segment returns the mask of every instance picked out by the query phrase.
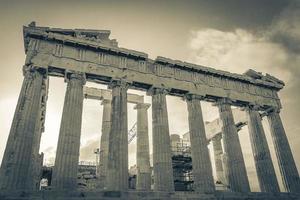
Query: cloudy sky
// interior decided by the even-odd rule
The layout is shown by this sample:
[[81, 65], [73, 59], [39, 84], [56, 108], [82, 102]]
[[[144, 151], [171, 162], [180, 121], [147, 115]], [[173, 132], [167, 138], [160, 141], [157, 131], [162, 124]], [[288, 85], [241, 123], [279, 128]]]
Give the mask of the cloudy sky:
[[[45, 26], [65, 28], [77, 28], [106, 29], [111, 30], [111, 38], [117, 39], [120, 46], [148, 53], [150, 58], [162, 56], [191, 62], [233, 72], [242, 73], [250, 68], [265, 73], [269, 73], [285, 81], [286, 87], [279, 93], [283, 106], [281, 114], [298, 169], [300, 169], [300, 127], [299, 123], [300, 115], [300, 21], [300, 2], [296, 0], [233, 0], [221, 1], [217, 0], [179, 1], [101, 1], [91, 0], [79, 1], [47, 0], [32, 1], [0, 0], [0, 93], [0, 160], [2, 160], [3, 153], [8, 135], [23, 77], [21, 71], [25, 57], [23, 43], [22, 26], [28, 24], [32, 21], [36, 21], [38, 26]], [[43, 134], [41, 147], [41, 151], [45, 152], [45, 162], [50, 163], [54, 160], [66, 84], [61, 79], [51, 78], [46, 120], [46, 130]], [[84, 105], [80, 160], [94, 161], [93, 149], [98, 147], [101, 133], [102, 108], [99, 101], [91, 100], [85, 100]], [[171, 134], [182, 134], [188, 131], [187, 112], [186, 104], [181, 99], [173, 97], [167, 97], [170, 130]], [[240, 134], [242, 145], [252, 189], [258, 190], [257, 182], [247, 129], [245, 127]], [[218, 117], [217, 109], [208, 103], [203, 103], [203, 113], [206, 121], [210, 121]], [[279, 181], [278, 167], [266, 119], [264, 125]], [[130, 128], [136, 120], [136, 113], [130, 103], [128, 108]], [[135, 164], [135, 140], [130, 145], [129, 155], [130, 165]], [[151, 139], [151, 112], [149, 112], [150, 137]], [[105, 88], [104, 86], [87, 83], [91, 86]], [[151, 102], [151, 97], [146, 97], [146, 102]], [[140, 94], [146, 94], [130, 90], [129, 92]]]

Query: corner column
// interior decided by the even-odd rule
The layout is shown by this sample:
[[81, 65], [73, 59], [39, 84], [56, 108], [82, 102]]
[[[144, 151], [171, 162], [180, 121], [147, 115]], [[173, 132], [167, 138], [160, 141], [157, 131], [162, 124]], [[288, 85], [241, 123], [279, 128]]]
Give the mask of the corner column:
[[32, 190], [39, 190], [41, 176], [42, 176], [43, 157], [43, 153], [39, 153], [42, 134], [44, 131], [44, 126], [46, 114], [46, 106], [48, 95], [48, 93], [49, 79], [44, 79], [43, 82], [42, 89], [41, 93], [42, 93], [40, 101], [40, 105], [39, 116], [37, 119], [37, 124], [35, 130], [33, 141], [33, 145], [31, 162], [30, 167], [31, 178], [28, 181], [28, 187], [32, 186], [31, 187]]
[[212, 142], [214, 155], [215, 166], [216, 170], [216, 175], [217, 181], [219, 181], [224, 184], [227, 185], [227, 181], [225, 180], [224, 173], [222, 157], [223, 156], [223, 152], [221, 140], [222, 139], [221, 135], [215, 136], [217, 137], [212, 138]]
[[231, 101], [227, 99], [220, 99], [217, 104], [218, 106], [221, 122], [222, 120], [222, 135], [224, 148], [224, 152], [226, 156], [226, 159], [224, 159], [226, 167], [225, 177], [228, 182], [229, 189], [236, 192], [250, 192], [250, 188], [248, 179], [245, 165], [241, 147], [234, 120], [231, 108]]
[[300, 190], [300, 181], [299, 176], [294, 159], [292, 154], [286, 134], [279, 114], [280, 110], [276, 108], [274, 108], [266, 114], [269, 122], [270, 129], [278, 161], [279, 166], [281, 173], [283, 182], [285, 189], [289, 192], [299, 192]]
[[152, 96], [152, 123], [153, 132], [152, 130], [153, 136], [153, 159], [154, 181], [154, 190], [157, 191], [170, 191], [168, 192], [174, 191], [174, 184], [172, 164], [171, 153], [171, 148], [169, 130], [168, 117], [166, 101], [166, 89], [152, 88], [149, 92]]
[[209, 153], [208, 146], [207, 148], [208, 142], [206, 136], [202, 113], [201, 105], [200, 100], [193, 95], [186, 95], [186, 99], [188, 110], [188, 115], [189, 127], [191, 146], [191, 151], [193, 171], [194, 181], [194, 187], [195, 191], [202, 193], [212, 193], [215, 191], [215, 187], [213, 179], [212, 168]]
[[27, 184], [33, 182], [30, 170], [31, 160], [32, 156], [35, 130], [39, 125], [38, 121], [41, 104], [40, 105], [42, 95], [43, 81], [47, 76], [47, 70], [25, 65], [23, 68], [24, 79], [15, 112], [10, 131], [0, 170], [0, 189], [3, 190], [28, 189], [32, 189], [32, 185]]
[[100, 142], [100, 152], [99, 171], [99, 188], [105, 188], [106, 186], [107, 165], [108, 161], [108, 157], [109, 139], [109, 135], [111, 127], [111, 100], [105, 99], [103, 100], [102, 101], [103, 108], [102, 125], [102, 132]]
[[137, 169], [137, 178], [136, 189], [138, 190], [149, 191], [151, 188], [151, 176], [150, 163], [149, 146], [148, 125], [148, 113], [147, 111], [150, 106], [150, 104], [149, 104], [140, 103], [135, 106], [135, 109], [137, 109], [137, 151], [136, 155]]
[[80, 145], [81, 127], [82, 121], [83, 97], [83, 86], [85, 83], [85, 75], [81, 73], [74, 72], [66, 74], [67, 87], [65, 97], [58, 142], [54, 169], [53, 170], [53, 178], [52, 182], [53, 186], [56, 190], [69, 190], [76, 189], [77, 185], [77, 178], [79, 157]]
[[108, 160], [106, 182], [108, 191], [124, 191], [128, 190], [128, 136], [127, 103], [127, 91], [129, 84], [125, 82], [120, 80], [121, 81], [113, 81], [109, 87], [112, 89], [111, 120], [111, 127], [109, 135]]
[[277, 180], [274, 167], [272, 161], [265, 134], [263, 128], [260, 115], [258, 111], [257, 111], [255, 107], [250, 107], [246, 109], [248, 121], [248, 126], [251, 144], [253, 154], [260, 188], [262, 192], [280, 192], [279, 186]]

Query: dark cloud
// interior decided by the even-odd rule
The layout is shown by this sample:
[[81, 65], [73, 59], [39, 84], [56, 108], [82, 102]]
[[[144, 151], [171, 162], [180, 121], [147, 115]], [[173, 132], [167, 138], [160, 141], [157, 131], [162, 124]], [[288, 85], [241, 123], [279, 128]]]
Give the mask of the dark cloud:
[[188, 0], [184, 1], [178, 0], [152, 1], [148, 1], [128, 0], [124, 1], [110, 0], [104, 1], [90, 0], [82, 1], [80, 0], [66, 1], [51, 0], [53, 1], [37, 0], [22, 1], [14, 0], [2, 0], [1, 4], [3, 11], [17, 8], [22, 13], [16, 13], [18, 16], [25, 12], [34, 12], [39, 13], [48, 7], [48, 11], [53, 9], [61, 15], [65, 11], [70, 12], [69, 8], [76, 10], [82, 7], [82, 13], [89, 11], [88, 15], [98, 12], [104, 13], [108, 16], [115, 17], [117, 12], [123, 16], [118, 20], [133, 23], [142, 20], [144, 24], [147, 24], [155, 28], [155, 25], [159, 24], [163, 25], [171, 31], [181, 31], [173, 28], [180, 27], [184, 29], [188, 27], [203, 28], [214, 28], [222, 30], [231, 30], [237, 27], [251, 30], [264, 27], [270, 24], [275, 16], [276, 17], [292, 0], [228, 0], [224, 1], [216, 0]]
[[[284, 81], [286, 85], [279, 93], [282, 105], [281, 115], [286, 132], [298, 169], [300, 168], [300, 159], [299, 161], [300, 150], [299, 146], [300, 140], [299, 133], [300, 129], [299, 125], [300, 111], [300, 78], [300, 47], [300, 11], [299, 2], [293, 2], [282, 10], [273, 20], [272, 23], [258, 34], [256, 34], [251, 31], [237, 27], [232, 31], [222, 31], [214, 29], [200, 29], [191, 33], [192, 37], [190, 45], [192, 50], [192, 61], [200, 64], [213, 66], [217, 68], [240, 73], [250, 68], [273, 75]], [[269, 132], [269, 127], [266, 127], [266, 132]], [[279, 174], [278, 166], [275, 163], [278, 173]], [[275, 158], [275, 152], [272, 148], [273, 154]], [[246, 160], [250, 159], [245, 155]], [[268, 144], [272, 144], [271, 139]], [[247, 152], [251, 149], [247, 147]]]
[[269, 37], [271, 41], [281, 44], [285, 48], [292, 53], [299, 54], [300, 52], [300, 21], [299, 23], [300, 15], [300, 1], [295, 1], [291, 3], [281, 12], [281, 14], [275, 18], [273, 24], [272, 24], [270, 33]]

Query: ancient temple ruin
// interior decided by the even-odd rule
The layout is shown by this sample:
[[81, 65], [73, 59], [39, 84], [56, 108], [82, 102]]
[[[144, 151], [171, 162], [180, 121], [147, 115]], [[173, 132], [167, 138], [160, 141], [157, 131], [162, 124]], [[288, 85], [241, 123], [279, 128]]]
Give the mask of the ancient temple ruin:
[[[242, 150], [237, 132], [237, 127], [234, 121], [231, 106], [242, 107], [246, 113], [255, 164], [261, 192], [273, 194], [280, 192], [262, 124], [262, 117], [267, 117], [285, 190], [292, 194], [300, 191], [300, 179], [280, 116], [281, 104], [277, 93], [285, 86], [282, 81], [270, 75], [249, 70], [243, 74], [236, 74], [207, 67], [162, 57], [152, 60], [144, 53], [119, 47], [117, 41], [109, 38], [110, 31], [103, 30], [68, 29], [40, 27], [33, 23], [23, 28], [26, 59], [23, 69], [24, 79], [8, 139], [0, 171], [0, 191], [31, 191], [35, 191], [37, 182], [35, 173], [40, 169], [42, 157], [39, 153], [40, 138], [44, 128], [49, 76], [63, 77], [67, 84], [52, 182], [53, 191], [76, 191], [82, 117], [83, 97], [99, 99], [104, 107], [101, 144], [104, 152], [101, 158], [103, 167], [99, 177], [99, 189], [104, 195], [115, 194], [110, 192], [121, 192], [120, 197], [128, 195], [128, 143], [127, 102], [135, 102], [137, 111], [137, 191], [146, 194], [165, 194], [169, 199], [174, 192], [174, 186], [166, 96], [170, 95], [181, 97], [187, 103], [194, 185], [192, 195], [204, 194], [214, 196], [216, 192], [211, 163], [207, 146], [208, 142], [200, 102], [205, 101], [212, 102], [219, 109], [221, 129], [219, 134], [211, 138], [215, 152], [217, 175], [226, 180], [230, 193], [251, 195]], [[152, 110], [153, 156], [153, 171], [154, 187], [151, 191], [151, 175], [149, 157], [148, 120], [147, 110], [150, 106]], [[141, 96], [127, 94], [128, 88], [144, 91], [152, 97], [152, 105], [145, 104]], [[84, 87], [87, 81], [107, 85], [111, 92], [99, 91]]]

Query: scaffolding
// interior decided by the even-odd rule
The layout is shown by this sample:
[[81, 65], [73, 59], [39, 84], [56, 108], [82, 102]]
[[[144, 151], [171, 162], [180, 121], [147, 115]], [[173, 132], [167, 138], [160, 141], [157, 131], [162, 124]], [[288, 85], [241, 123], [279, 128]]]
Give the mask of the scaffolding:
[[193, 191], [193, 181], [192, 168], [191, 147], [186, 143], [182, 142], [178, 142], [175, 146], [172, 146], [172, 163], [173, 171], [174, 183], [175, 191]]

